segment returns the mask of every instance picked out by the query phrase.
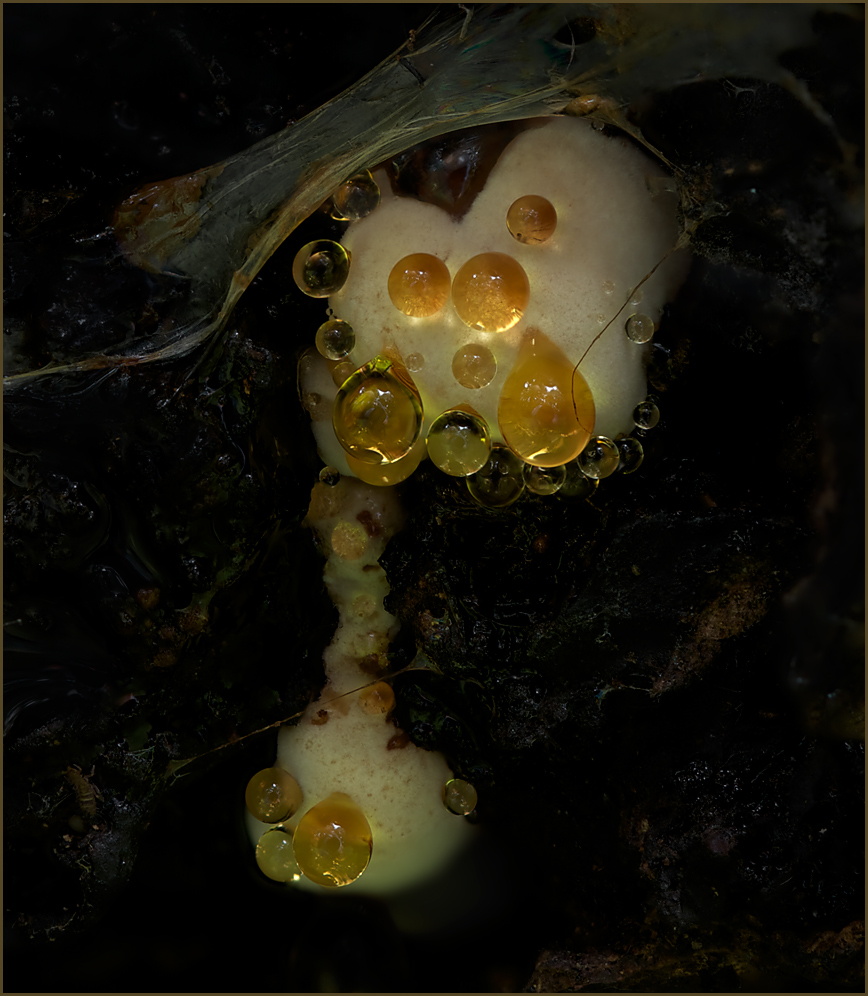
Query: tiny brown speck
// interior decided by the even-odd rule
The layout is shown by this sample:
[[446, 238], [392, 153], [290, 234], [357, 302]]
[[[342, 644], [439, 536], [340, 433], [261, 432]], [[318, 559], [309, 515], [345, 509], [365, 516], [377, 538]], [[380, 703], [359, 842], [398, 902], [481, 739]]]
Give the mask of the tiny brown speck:
[[402, 749], [408, 746], [410, 742], [410, 738], [406, 732], [401, 731], [390, 738], [386, 746], [387, 750]]
[[382, 530], [380, 524], [374, 518], [372, 514], [369, 510], [365, 509], [357, 515], [357, 521], [363, 526], [369, 537], [373, 538], [381, 534]]

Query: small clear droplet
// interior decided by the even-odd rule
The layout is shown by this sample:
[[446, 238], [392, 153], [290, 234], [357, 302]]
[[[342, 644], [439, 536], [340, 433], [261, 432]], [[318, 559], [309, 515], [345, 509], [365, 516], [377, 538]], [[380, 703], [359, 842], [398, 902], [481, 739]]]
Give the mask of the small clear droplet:
[[625, 323], [625, 330], [628, 338], [633, 342], [639, 344], [643, 344], [648, 342], [652, 339], [655, 329], [653, 320], [649, 316], [637, 313], [630, 316]]
[[604, 436], [594, 436], [590, 440], [578, 459], [580, 469], [586, 476], [601, 479], [609, 476], [618, 468], [620, 457], [619, 449], [612, 440]]
[[519, 498], [525, 487], [523, 475], [523, 462], [505, 446], [493, 445], [487, 462], [477, 473], [466, 478], [469, 494], [482, 506], [493, 508], [502, 508], [511, 504]]
[[292, 268], [293, 279], [301, 291], [310, 297], [323, 298], [339, 291], [346, 281], [349, 272], [350, 256], [346, 249], [339, 243], [329, 240], [317, 240], [304, 245], [296, 255]]
[[567, 472], [565, 466], [543, 468], [525, 464], [523, 470], [525, 484], [528, 490], [535, 494], [544, 496], [554, 494], [562, 487], [566, 480]]
[[644, 460], [644, 450], [639, 440], [632, 437], [627, 437], [617, 441], [617, 445], [620, 455], [620, 460], [618, 469], [621, 473], [628, 474], [635, 472]]
[[338, 188], [333, 195], [332, 199], [333, 203], [332, 217], [337, 220], [356, 221], [367, 216], [376, 209], [380, 201], [380, 190], [370, 171], [364, 170], [345, 181]]
[[421, 397], [407, 370], [381, 354], [355, 371], [341, 386], [335, 398], [333, 413], [333, 424], [336, 437], [347, 452], [361, 462], [377, 465], [396, 461], [407, 455], [420, 435], [423, 415]]
[[327, 359], [336, 361], [344, 358], [352, 351], [355, 345], [355, 334], [352, 326], [348, 323], [339, 319], [330, 319], [322, 324], [317, 331], [315, 341], [318, 352]]
[[557, 493], [559, 498], [582, 499], [589, 498], [600, 484], [598, 479], [589, 477], [583, 473], [576, 459], [565, 466], [566, 476], [563, 484]]
[[267, 831], [260, 837], [256, 847], [256, 859], [258, 867], [267, 877], [279, 882], [293, 882], [301, 879], [301, 873], [294, 854], [292, 833], [280, 827], [276, 827]]
[[406, 358], [406, 368], [412, 373], [416, 373], [422, 370], [424, 366], [424, 358], [422, 354], [418, 353], [411, 353]]
[[453, 778], [448, 781], [444, 787], [444, 804], [451, 813], [461, 816], [465, 816], [471, 813], [476, 807], [478, 799], [477, 791], [472, 784], [462, 779]]
[[636, 426], [643, 429], [650, 429], [656, 426], [659, 422], [660, 414], [658, 407], [653, 401], [646, 400], [637, 405], [633, 412], [633, 419]]
[[486, 463], [489, 457], [491, 445], [488, 427], [484, 420], [474, 411], [457, 408], [444, 412], [433, 421], [427, 434], [427, 449], [429, 458], [443, 472], [456, 477], [466, 477], [479, 471]]
[[454, 355], [452, 363], [453, 376], [460, 385], [470, 390], [479, 389], [488, 385], [496, 374], [497, 362], [492, 352], [487, 346], [477, 343], [471, 343], [460, 348]]
[[330, 487], [334, 487], [340, 482], [341, 476], [340, 472], [335, 468], [331, 466], [327, 466], [322, 468], [319, 474], [319, 481]]
[[615, 286], [614, 282], [610, 280], [603, 281], [602, 288], [606, 295], [610, 295], [614, 294], [615, 290]]

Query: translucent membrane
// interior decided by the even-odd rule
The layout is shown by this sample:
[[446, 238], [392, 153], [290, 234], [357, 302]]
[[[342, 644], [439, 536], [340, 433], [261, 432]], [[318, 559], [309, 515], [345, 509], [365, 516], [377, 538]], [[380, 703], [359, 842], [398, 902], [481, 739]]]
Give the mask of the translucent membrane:
[[404, 314], [410, 317], [429, 317], [441, 310], [448, 300], [450, 287], [450, 276], [446, 265], [436, 256], [424, 253], [415, 253], [402, 258], [391, 270], [388, 280], [388, 292], [394, 306]]
[[302, 802], [302, 791], [296, 779], [281, 767], [271, 767], [259, 771], [249, 780], [245, 793], [245, 803], [250, 813], [257, 819], [265, 823], [277, 823], [289, 817], [298, 809]]
[[333, 411], [333, 425], [337, 439], [348, 453], [360, 462], [375, 465], [396, 461], [407, 455], [420, 434], [423, 414], [420, 395], [412, 379], [403, 367], [381, 354], [356, 371], [342, 384], [336, 396]]
[[370, 827], [360, 807], [345, 793], [333, 793], [328, 798], [311, 808], [301, 819], [295, 831], [293, 842], [295, 857], [302, 873], [314, 883], [328, 887], [347, 886], [362, 874], [369, 863], [372, 851], [372, 835]]
[[427, 455], [439, 469], [452, 476], [466, 477], [479, 471], [487, 462], [491, 447], [488, 425], [476, 412], [461, 407], [444, 412], [431, 424], [427, 436]]
[[337, 387], [341, 387], [357, 368], [351, 361], [343, 360], [344, 361], [334, 362], [331, 368], [331, 374], [333, 382]]
[[316, 298], [324, 298], [340, 290], [343, 286], [349, 273], [350, 257], [346, 249], [339, 243], [328, 240], [318, 240], [307, 244], [296, 254], [292, 269], [293, 279], [301, 291], [307, 295]]
[[647, 400], [637, 405], [633, 412], [633, 419], [636, 426], [643, 429], [650, 429], [654, 427], [658, 424], [660, 416], [659, 408], [654, 402]]
[[651, 340], [654, 334], [655, 328], [654, 322], [649, 316], [642, 314], [633, 314], [626, 320], [625, 327], [625, 331], [628, 338], [633, 342], [640, 344], [644, 344]]
[[295, 857], [292, 834], [281, 828], [274, 828], [267, 831], [259, 838], [255, 854], [258, 867], [268, 877], [279, 882], [287, 882], [298, 881], [302, 875]]
[[460, 348], [454, 355], [452, 363], [452, 372], [455, 379], [461, 386], [470, 389], [479, 389], [488, 385], [495, 376], [497, 365], [494, 355], [487, 346], [477, 343], [471, 343]]
[[355, 332], [350, 324], [338, 319], [330, 319], [322, 324], [317, 331], [315, 341], [318, 352], [327, 359], [336, 361], [344, 358], [352, 351], [355, 345]]
[[340, 185], [333, 195], [332, 200], [333, 204], [332, 217], [338, 220], [356, 221], [369, 215], [380, 203], [380, 190], [370, 171], [365, 170], [350, 178]]
[[491, 508], [504, 508], [518, 499], [524, 490], [523, 463], [508, 448], [498, 445], [493, 445], [487, 463], [478, 472], [466, 479], [469, 493], [479, 505]]
[[523, 267], [512, 257], [504, 253], [490, 252], [475, 256], [466, 262], [457, 273], [452, 285], [452, 301], [457, 314], [464, 323], [475, 330], [489, 332], [501, 332], [513, 327], [522, 317], [528, 305], [530, 293], [529, 281]]
[[618, 448], [612, 440], [604, 436], [595, 436], [590, 441], [579, 457], [579, 467], [586, 476], [598, 479], [608, 477], [617, 469], [620, 461], [620, 454]]
[[511, 235], [520, 243], [534, 245], [541, 244], [549, 240], [554, 233], [557, 223], [557, 214], [555, 208], [546, 198], [536, 195], [526, 195], [517, 199], [508, 210], [506, 220], [507, 227]]
[[360, 706], [365, 713], [371, 715], [385, 715], [395, 707], [395, 695], [390, 685], [385, 682], [378, 682], [360, 691], [358, 700]]
[[444, 804], [449, 811], [456, 815], [466, 816], [476, 808], [478, 798], [477, 792], [472, 784], [462, 779], [452, 779], [444, 786]]
[[549, 468], [543, 468], [525, 464], [523, 468], [524, 479], [527, 489], [533, 493], [543, 496], [553, 494], [561, 488], [566, 480], [567, 472], [564, 466]]
[[400, 459], [391, 463], [376, 465], [362, 462], [347, 454], [347, 464], [352, 474], [360, 480], [366, 483], [377, 486], [390, 486], [400, 483], [405, 480], [414, 472], [425, 455], [426, 449], [425, 439], [419, 438], [416, 443], [406, 455]]
[[498, 406], [498, 421], [502, 435], [509, 446], [522, 460], [540, 467], [555, 467], [574, 459], [582, 450], [590, 437], [595, 421], [594, 401], [587, 383], [561, 350], [537, 329], [529, 329], [521, 345], [516, 363], [504, 384]]
[[632, 437], [626, 437], [626, 438], [618, 440], [616, 444], [620, 453], [619, 471], [625, 474], [629, 474], [635, 472], [644, 460], [644, 451], [640, 441]]

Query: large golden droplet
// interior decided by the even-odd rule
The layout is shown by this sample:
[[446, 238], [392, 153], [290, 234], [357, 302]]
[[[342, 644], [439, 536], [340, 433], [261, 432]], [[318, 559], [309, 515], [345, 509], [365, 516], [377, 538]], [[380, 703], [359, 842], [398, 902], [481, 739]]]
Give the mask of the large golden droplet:
[[333, 426], [337, 439], [349, 454], [362, 463], [377, 465], [397, 461], [409, 453], [420, 434], [423, 416], [421, 398], [415, 384], [407, 371], [388, 357], [379, 355], [349, 376], [336, 395], [333, 411]]
[[391, 486], [402, 482], [414, 473], [426, 453], [426, 441], [421, 436], [405, 456], [394, 462], [376, 465], [358, 460], [348, 454], [346, 458], [348, 466], [352, 474], [363, 482], [376, 486]]
[[441, 310], [448, 300], [450, 287], [450, 275], [445, 263], [436, 256], [426, 253], [415, 253], [404, 257], [391, 269], [387, 285], [390, 298], [395, 307], [404, 314], [410, 317], [429, 317]]
[[462, 266], [456, 275], [452, 287], [453, 305], [460, 319], [468, 326], [478, 331], [499, 332], [512, 328], [523, 316], [528, 304], [530, 295], [530, 285], [524, 269], [514, 258], [504, 253], [488, 252], [473, 257]]
[[498, 404], [498, 421], [502, 435], [513, 452], [523, 460], [538, 467], [556, 467], [574, 459], [584, 448], [593, 431], [595, 416], [594, 401], [587, 383], [559, 347], [537, 329], [529, 329], [522, 342], [516, 363], [505, 382]]
[[311, 808], [301, 819], [294, 833], [293, 846], [296, 860], [301, 871], [308, 879], [322, 886], [335, 887], [348, 885], [361, 875], [369, 863], [372, 852], [372, 835], [370, 827], [360, 807], [347, 794], [337, 792]]

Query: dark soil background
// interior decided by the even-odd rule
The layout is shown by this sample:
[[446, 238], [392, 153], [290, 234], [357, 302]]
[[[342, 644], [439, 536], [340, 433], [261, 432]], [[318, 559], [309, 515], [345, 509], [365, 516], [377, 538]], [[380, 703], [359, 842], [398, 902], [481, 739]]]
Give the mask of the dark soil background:
[[[703, 81], [639, 99], [628, 114], [677, 167], [696, 204], [723, 206], [697, 228], [692, 276], [662, 325], [648, 377], [663, 413], [639, 473], [605, 480], [589, 502], [527, 496], [503, 513], [476, 508], [462, 485], [422, 469], [402, 488], [411, 521], [384, 558], [402, 628], [397, 662], [423, 649], [443, 673], [407, 674], [396, 684], [402, 723], [416, 743], [441, 750], [480, 790], [481, 843], [466, 859], [488, 885], [478, 900], [458, 888], [451, 902], [466, 916], [435, 936], [402, 935], [383, 906], [351, 896], [289, 895], [260, 876], [241, 828], [241, 797], [249, 774], [273, 762], [273, 734], [243, 737], [302, 708], [321, 683], [320, 655], [334, 622], [313, 540], [299, 525], [320, 464], [295, 395], [295, 362], [320, 313], [297, 294], [288, 273], [295, 250], [312, 236], [334, 234], [323, 214], [296, 231], [246, 292], [223, 337], [193, 360], [39, 383], [7, 393], [5, 416], [5, 989], [13, 992], [547, 991], [862, 992], [864, 520], [862, 168], [864, 31], [857, 12], [816, 14], [814, 42], [781, 58], [832, 118], [849, 154], [790, 91], [757, 80]], [[137, 187], [213, 164], [303, 117], [396, 49], [434, 8], [427, 5], [17, 5], [4, 7], [5, 346], [34, 365], [105, 349], [152, 316], [154, 286], [117, 257], [108, 230], [115, 207]], [[204, 755], [165, 791], [164, 770], [174, 759]]]

